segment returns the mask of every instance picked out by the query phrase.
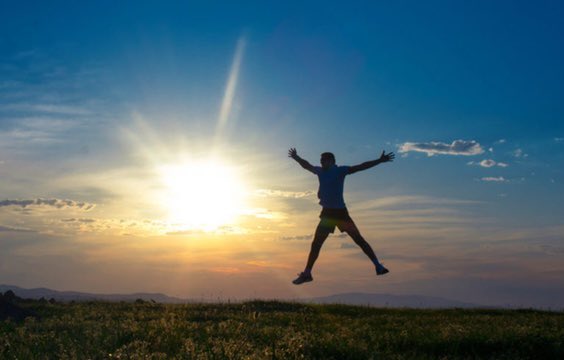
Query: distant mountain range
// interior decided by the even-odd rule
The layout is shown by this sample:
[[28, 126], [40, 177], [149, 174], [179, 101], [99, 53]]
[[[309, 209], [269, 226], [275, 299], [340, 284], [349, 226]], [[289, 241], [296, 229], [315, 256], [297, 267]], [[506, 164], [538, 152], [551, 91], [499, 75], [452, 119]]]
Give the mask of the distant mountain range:
[[[371, 306], [377, 307], [408, 308], [477, 308], [484, 307], [483, 305], [461, 302], [442, 298], [416, 295], [401, 295], [358, 293], [344, 293], [329, 296], [309, 298], [305, 299], [291, 299], [294, 301], [307, 303], [330, 304], [341, 304]], [[10, 289], [18, 296], [22, 298], [33, 299], [37, 299], [44, 298], [48, 300], [52, 298], [58, 301], [68, 302], [71, 301], [91, 301], [95, 300], [112, 301], [133, 301], [140, 299], [147, 301], [154, 301], [160, 303], [179, 303], [208, 302], [207, 300], [187, 299], [178, 298], [159, 293], [108, 294], [97, 294], [69, 291], [58, 291], [46, 288], [39, 288], [27, 289], [11, 285], [0, 285], [0, 292], [4, 293]]]
[[59, 291], [46, 288], [40, 288], [26, 289], [11, 285], [0, 285], [0, 292], [4, 293], [9, 290], [11, 290], [18, 296], [25, 299], [39, 299], [43, 297], [48, 300], [52, 298], [58, 301], [68, 302], [69, 301], [91, 301], [95, 300], [114, 301], [133, 301], [140, 299], [147, 301], [153, 300], [160, 303], [178, 303], [189, 302], [189, 300], [172, 297], [159, 293], [144, 293], [122, 294], [97, 294], [69, 291]]

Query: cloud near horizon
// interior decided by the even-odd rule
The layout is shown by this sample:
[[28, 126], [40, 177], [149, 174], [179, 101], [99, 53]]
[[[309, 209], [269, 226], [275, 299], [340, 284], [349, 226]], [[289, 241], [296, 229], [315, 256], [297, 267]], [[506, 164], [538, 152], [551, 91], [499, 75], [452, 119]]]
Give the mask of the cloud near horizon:
[[405, 153], [413, 151], [418, 152], [423, 152], [430, 156], [439, 154], [448, 155], [458, 155], [469, 156], [481, 154], [484, 150], [479, 143], [474, 140], [455, 140], [450, 144], [439, 142], [427, 142], [423, 143], [405, 142], [399, 146], [399, 153]]
[[8, 199], [0, 201], [0, 207], [5, 207], [14, 206], [19, 207], [23, 209], [27, 209], [29, 207], [50, 207], [58, 209], [69, 208], [73, 208], [78, 209], [84, 211], [89, 211], [93, 209], [96, 205], [92, 203], [82, 202], [66, 199], [60, 199], [52, 198], [50, 199], [39, 198], [35, 199], [13, 200]]
[[23, 228], [14, 227], [10, 226], [6, 226], [0, 225], [0, 232], [35, 232], [34, 230]]
[[67, 219], [61, 219], [61, 222], [70, 222], [87, 223], [93, 223], [97, 221], [96, 219], [88, 218], [69, 218]]
[[309, 234], [307, 235], [303, 235], [287, 236], [283, 236], [279, 237], [280, 240], [287, 241], [293, 241], [295, 240], [300, 241], [309, 240], [313, 239], [313, 234]]

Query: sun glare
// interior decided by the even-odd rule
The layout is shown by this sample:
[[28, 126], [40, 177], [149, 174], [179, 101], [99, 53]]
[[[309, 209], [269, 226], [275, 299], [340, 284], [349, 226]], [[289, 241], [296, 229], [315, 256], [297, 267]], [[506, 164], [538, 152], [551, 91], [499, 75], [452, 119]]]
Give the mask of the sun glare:
[[235, 169], [218, 161], [191, 161], [180, 164], [164, 166], [160, 170], [161, 177], [166, 189], [166, 207], [169, 214], [169, 220], [177, 226], [187, 229], [195, 229], [209, 231], [214, 230], [224, 225], [232, 224], [236, 219], [237, 215], [242, 212], [245, 205], [245, 187], [239, 175]]

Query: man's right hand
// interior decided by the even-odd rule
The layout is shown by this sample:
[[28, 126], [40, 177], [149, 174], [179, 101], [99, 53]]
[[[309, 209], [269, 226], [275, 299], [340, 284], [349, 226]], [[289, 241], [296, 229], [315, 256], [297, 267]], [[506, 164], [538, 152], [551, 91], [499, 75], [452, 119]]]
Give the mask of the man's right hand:
[[298, 156], [297, 152], [295, 148], [290, 148], [288, 152], [288, 156], [294, 159], [297, 159], [298, 157]]
[[315, 168], [306, 160], [301, 158], [297, 153], [296, 149], [294, 148], [290, 148], [288, 152], [288, 156], [293, 159], [300, 164], [301, 167], [315, 174]]

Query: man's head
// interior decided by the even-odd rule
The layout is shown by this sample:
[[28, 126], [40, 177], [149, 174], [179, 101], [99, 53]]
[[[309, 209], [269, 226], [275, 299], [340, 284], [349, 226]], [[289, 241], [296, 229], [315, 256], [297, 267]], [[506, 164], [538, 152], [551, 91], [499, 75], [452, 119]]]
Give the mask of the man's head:
[[326, 169], [331, 167], [331, 166], [335, 165], [336, 162], [334, 154], [330, 152], [325, 152], [321, 154], [320, 162], [322, 166], [322, 168]]

